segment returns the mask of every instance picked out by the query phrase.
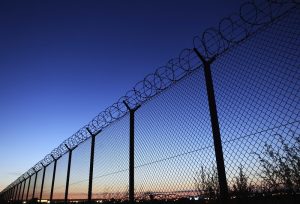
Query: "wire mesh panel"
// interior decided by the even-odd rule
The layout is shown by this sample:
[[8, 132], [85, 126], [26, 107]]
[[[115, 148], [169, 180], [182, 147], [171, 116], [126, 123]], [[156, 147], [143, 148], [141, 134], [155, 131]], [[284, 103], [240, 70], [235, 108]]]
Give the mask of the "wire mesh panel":
[[42, 180], [44, 169], [43, 167], [37, 174], [37, 177], [35, 191], [34, 198], [38, 199], [39, 201], [40, 197], [42, 183]]
[[47, 166], [45, 171], [45, 175], [43, 188], [42, 199], [44, 200], [48, 200], [50, 199], [50, 195], [51, 191], [52, 181], [54, 166], [54, 162], [53, 162]]
[[129, 160], [129, 119], [128, 114], [121, 119], [115, 122], [98, 134], [95, 141], [95, 157], [94, 164], [93, 187], [93, 192], [92, 199], [107, 200], [113, 199], [118, 200], [124, 200], [128, 199], [128, 177], [129, 173], [128, 169], [129, 165], [128, 158]]
[[65, 195], [66, 179], [67, 175], [68, 157], [68, 153], [64, 155], [59, 159], [57, 161], [56, 172], [54, 185], [53, 196], [53, 200], [64, 200]]
[[26, 181], [23, 195], [22, 200], [25, 201], [26, 199], [28, 189], [29, 181], [30, 178], [27, 178]]
[[300, 36], [300, 12], [299, 8], [291, 11], [286, 15], [243, 43], [228, 52], [216, 60], [212, 66], [221, 131], [228, 183], [232, 193], [236, 196], [248, 195], [261, 192], [300, 191], [299, 179], [299, 160], [300, 136], [299, 132], [300, 124]]
[[[202, 70], [197, 70], [192, 73], [166, 91], [157, 96], [152, 100], [143, 105], [136, 113], [136, 162], [135, 166], [136, 170], [136, 181], [135, 185], [136, 189], [136, 199], [138, 200], [169, 199], [167, 200], [183, 199], [202, 196], [209, 196], [208, 193], [211, 192], [210, 198], [215, 198], [218, 191], [217, 177], [215, 169], [215, 161], [213, 145], [207, 101]], [[211, 183], [212, 190], [210, 187], [204, 185]], [[202, 183], [202, 176], [205, 181]]]
[[70, 174], [69, 191], [68, 195], [68, 199], [73, 200], [86, 200], [88, 196], [89, 173], [90, 165], [90, 155], [91, 143], [91, 139], [89, 139], [82, 143], [74, 150], [73, 149], [72, 158], [72, 162]]
[[28, 200], [30, 200], [34, 197], [33, 196], [34, 182], [36, 177], [36, 173], [31, 176], [31, 180], [28, 194]]

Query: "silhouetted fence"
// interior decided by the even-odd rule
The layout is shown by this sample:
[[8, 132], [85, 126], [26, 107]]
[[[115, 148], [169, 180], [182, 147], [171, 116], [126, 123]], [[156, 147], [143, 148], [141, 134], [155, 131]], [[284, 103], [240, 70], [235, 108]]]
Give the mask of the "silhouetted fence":
[[104, 203], [161, 202], [210, 202], [231, 200], [233, 203], [244, 199], [259, 202], [271, 202], [276, 199], [285, 202], [298, 202], [300, 193], [300, 29], [300, 6], [298, 1], [265, 1], [257, 3], [246, 3], [241, 6], [239, 14], [223, 19], [217, 28], [207, 29], [202, 36], [194, 37], [194, 49], [184, 49], [179, 57], [171, 60], [165, 65], [146, 77], [117, 102], [98, 115], [86, 126], [81, 129], [1, 192], [1, 199], [12, 202], [28, 201], [33, 202], [93, 202]]

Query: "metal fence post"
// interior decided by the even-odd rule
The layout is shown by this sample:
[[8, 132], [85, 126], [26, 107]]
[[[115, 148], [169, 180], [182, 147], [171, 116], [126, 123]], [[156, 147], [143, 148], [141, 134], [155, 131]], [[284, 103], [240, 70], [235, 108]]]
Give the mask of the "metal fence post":
[[27, 190], [25, 202], [26, 201], [28, 200], [28, 196], [31, 182], [31, 179], [33, 174], [29, 176], [29, 181]]
[[53, 198], [53, 194], [55, 179], [56, 171], [57, 159], [55, 159], [55, 158], [51, 153], [51, 157], [52, 157], [54, 161], [54, 165], [52, 179], [51, 186], [50, 199], [50, 203], [51, 203]]
[[11, 188], [8, 193], [8, 200], [11, 200], [12, 190]]
[[10, 189], [8, 189], [8, 191], [7, 189], [3, 195], [2, 195], [7, 202], [9, 199]]
[[13, 194], [13, 187], [10, 188], [10, 194], [9, 192], [10, 196], [9, 194], [9, 200], [12, 200]]
[[15, 196], [14, 200], [17, 201], [19, 189], [19, 184], [17, 184], [16, 193], [15, 191]]
[[15, 188], [17, 187], [13, 186], [13, 190], [11, 198], [12, 201], [14, 201], [15, 192]]
[[69, 151], [68, 165], [67, 174], [66, 182], [65, 193], [65, 203], [67, 203], [68, 197], [69, 183], [70, 173], [71, 167], [72, 155], [72, 151], [77, 147], [75, 147], [72, 149], [70, 148], [65, 144], [66, 147]]
[[37, 177], [38, 171], [37, 171], [34, 169], [36, 175], [35, 176], [34, 184], [33, 189], [32, 199], [34, 199], [35, 192]]
[[17, 201], [19, 189], [19, 182], [16, 186], [16, 189], [14, 197], [14, 201]]
[[22, 192], [22, 188], [23, 182], [22, 180], [19, 184], [20, 187], [19, 188], [18, 193], [17, 200], [20, 201], [20, 197]]
[[13, 188], [13, 190], [12, 201], [15, 201], [15, 196], [17, 188], [16, 184]]
[[14, 201], [15, 190], [15, 186], [13, 186], [11, 198], [12, 201]]
[[5, 200], [8, 201], [9, 199], [8, 200], [10, 191], [9, 189], [7, 190], [6, 191], [3, 195], [2, 195]]
[[10, 190], [9, 200], [11, 200], [12, 201], [14, 189], [15, 188], [11, 187]]
[[8, 202], [10, 200], [11, 190], [10, 188], [7, 192], [7, 198], [6, 198]]
[[11, 196], [11, 190], [10, 188], [7, 192], [7, 201], [9, 201]]
[[123, 102], [129, 111], [130, 115], [130, 131], [129, 150], [129, 202], [130, 204], [134, 204], [135, 200], [134, 199], [134, 122], [135, 122], [134, 118], [135, 112], [140, 106], [139, 104], [136, 108], [132, 109], [130, 107], [124, 100]]
[[15, 198], [15, 201], [18, 201], [18, 199], [20, 188], [20, 182], [19, 184], [18, 182], [17, 187]]
[[46, 168], [48, 166], [44, 166], [44, 164], [42, 164], [43, 168], [44, 168], [42, 180], [41, 186], [40, 199], [41, 200], [42, 200], [43, 190], [45, 176]]
[[7, 198], [11, 201], [12, 200], [13, 192], [13, 188], [11, 188], [9, 194], [9, 198]]
[[22, 181], [17, 185], [19, 186], [18, 189], [16, 200], [19, 201], [20, 194], [22, 185]]
[[222, 201], [226, 202], [229, 198], [228, 193], [228, 188], [225, 169], [223, 154], [221, 137], [219, 124], [216, 104], [214, 91], [213, 82], [211, 71], [211, 63], [215, 60], [214, 56], [211, 60], [207, 61], [200, 53], [195, 47], [194, 51], [202, 62], [204, 66], [204, 70], [206, 85], [208, 101], [210, 113], [211, 124], [213, 136], [216, 159], [218, 176], [219, 185], [220, 189], [220, 198], [222, 203]]
[[88, 195], [88, 203], [91, 203], [92, 199], [92, 192], [93, 176], [94, 160], [95, 141], [95, 139], [96, 135], [100, 133], [102, 131], [100, 130], [94, 134], [88, 129], [90, 128], [86, 128], [89, 133], [91, 136], [91, 144], [90, 161], [89, 178]]
[[12, 190], [11, 187], [8, 193], [8, 198], [7, 198], [9, 202], [11, 199], [12, 194]]
[[8, 189], [5, 193], [6, 197], [6, 201], [9, 201], [11, 190], [12, 189]]
[[14, 191], [12, 200], [15, 201], [16, 200], [16, 196], [17, 188], [18, 188], [17, 183], [14, 187]]
[[27, 179], [24, 179], [24, 184], [22, 192], [21, 200], [23, 201], [24, 194], [25, 190], [25, 186], [26, 186]]
[[11, 187], [8, 193], [8, 200], [11, 200], [12, 191]]

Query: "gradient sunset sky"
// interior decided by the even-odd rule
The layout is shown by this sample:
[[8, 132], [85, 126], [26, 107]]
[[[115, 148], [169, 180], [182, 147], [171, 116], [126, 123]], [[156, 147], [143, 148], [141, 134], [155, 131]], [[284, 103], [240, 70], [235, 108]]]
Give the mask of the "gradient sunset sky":
[[165, 64], [170, 58], [176, 57], [183, 48], [192, 47], [192, 37], [200, 33], [209, 27], [218, 26], [219, 19], [237, 11], [243, 1], [239, 0], [219, 0], [204, 1], [200, 0], [128, 1], [115, 0], [97, 1], [61, 1], [57, 0], [37, 1], [7, 0], [0, 2], [0, 149], [0, 191], [41, 159], [64, 140], [90, 121], [96, 115], [114, 102], [147, 74], [152, 72], [158, 67]]

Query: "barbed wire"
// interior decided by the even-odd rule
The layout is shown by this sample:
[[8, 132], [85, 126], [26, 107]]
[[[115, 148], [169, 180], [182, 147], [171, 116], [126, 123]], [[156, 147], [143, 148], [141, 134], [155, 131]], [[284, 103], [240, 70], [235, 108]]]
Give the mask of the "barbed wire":
[[194, 47], [198, 49], [205, 59], [206, 58], [208, 60], [221, 54], [233, 46], [243, 41], [252, 35], [261, 28], [271, 23], [283, 15], [293, 7], [300, 3], [300, 1], [294, 0], [279, 0], [259, 1], [255, 0], [250, 2], [246, 2], [240, 6], [239, 12], [233, 14], [228, 17], [222, 19], [219, 23], [218, 28], [209, 28], [203, 32], [201, 36], [197, 36], [193, 38]]
[[[69, 151], [69, 149], [73, 149], [96, 133], [127, 114], [128, 110], [124, 103], [124, 101], [133, 109], [147, 101], [156, 95], [170, 87], [170, 86], [183, 78], [193, 71], [203, 66], [192, 49], [185, 49], [180, 52], [179, 56], [170, 60], [163, 66], [157, 68], [155, 72], [146, 76], [144, 79], [135, 84], [133, 88], [127, 92], [116, 102], [101, 112], [87, 124], [53, 150], [40, 161], [4, 189], [2, 193], [13, 187], [22, 181], [60, 157]], [[193, 45], [203, 56], [207, 60], [217, 57], [225, 52], [229, 49], [247, 39], [254, 34], [260, 29], [268, 25], [285, 14], [290, 10], [300, 4], [300, 0], [276, 0], [278, 1], [264, 0], [257, 1], [253, 1], [244, 3], [240, 7], [239, 12], [224, 18], [220, 21], [217, 28], [208, 28], [202, 34], [193, 38]]]

